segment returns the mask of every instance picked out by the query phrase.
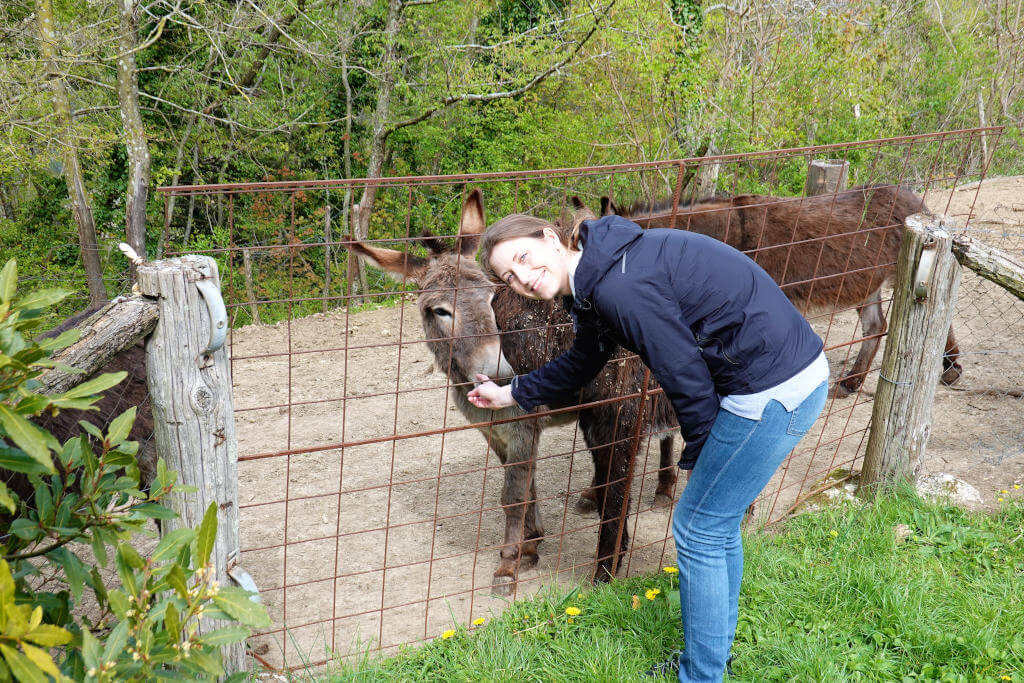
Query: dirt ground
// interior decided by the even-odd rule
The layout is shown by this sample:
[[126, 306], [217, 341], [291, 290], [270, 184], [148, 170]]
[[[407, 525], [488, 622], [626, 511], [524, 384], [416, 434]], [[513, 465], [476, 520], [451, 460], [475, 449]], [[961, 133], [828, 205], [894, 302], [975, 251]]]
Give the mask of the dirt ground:
[[[251, 644], [269, 664], [290, 666], [435, 637], [444, 630], [502, 610], [508, 601], [489, 592], [505, 518], [499, 504], [502, 470], [481, 434], [465, 425], [425, 346], [414, 300], [400, 306], [350, 314], [344, 309], [279, 324], [236, 329], [231, 340], [240, 462], [242, 562], [258, 584], [278, 632], [255, 637]], [[956, 389], [937, 388], [933, 428], [922, 473], [949, 473], [974, 485], [991, 508], [999, 491], [1024, 481], [1024, 428], [1019, 417], [1024, 374], [1024, 303], [966, 270], [962, 282], [954, 326], [963, 351], [964, 375]], [[577, 493], [590, 482], [591, 462], [573, 425], [545, 431], [537, 465], [537, 490], [546, 534], [538, 566], [522, 573], [517, 595], [532, 593], [543, 585], [588, 582], [596, 544], [596, 515], [576, 512]], [[782, 518], [797, 499], [836, 468], [859, 469], [877, 373], [871, 374], [861, 394], [828, 402], [825, 416], [767, 488], [756, 508], [760, 521]], [[929, 196], [929, 205], [964, 221], [973, 201], [972, 235], [1020, 256], [1024, 253], [1024, 177], [987, 180], [982, 186]], [[647, 572], [674, 563], [668, 509], [652, 509], [657, 453], [657, 444], [643, 447], [632, 489], [632, 549], [619, 575]], [[843, 344], [859, 335], [854, 312], [816, 317], [812, 323], [825, 340], [834, 378], [852, 350]], [[440, 429], [453, 431], [408, 438]], [[991, 388], [1003, 394], [982, 395]]]

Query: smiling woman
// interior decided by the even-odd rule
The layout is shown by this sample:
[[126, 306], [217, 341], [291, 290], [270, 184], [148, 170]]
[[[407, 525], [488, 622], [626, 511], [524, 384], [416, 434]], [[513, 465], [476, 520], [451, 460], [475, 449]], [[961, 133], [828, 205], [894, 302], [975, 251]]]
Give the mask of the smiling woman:
[[824, 405], [829, 372], [821, 340], [762, 267], [734, 248], [704, 235], [668, 229], [647, 229], [616, 215], [582, 221], [567, 245], [551, 223], [518, 213], [499, 220], [485, 231], [480, 250], [480, 263], [493, 279], [502, 281], [522, 296], [541, 301], [561, 298], [573, 317], [575, 338], [569, 350], [543, 366], [500, 387], [479, 374], [480, 385], [466, 395], [477, 408], [500, 409], [518, 404], [524, 410], [571, 396], [599, 373], [619, 345], [640, 356], [673, 404], [686, 443], [679, 465], [694, 470], [673, 514], [673, 534], [676, 542], [685, 651], [665, 666], [678, 670], [680, 681], [721, 681], [736, 628], [742, 561], [740, 523], [745, 512], [777, 468], [817, 418]]

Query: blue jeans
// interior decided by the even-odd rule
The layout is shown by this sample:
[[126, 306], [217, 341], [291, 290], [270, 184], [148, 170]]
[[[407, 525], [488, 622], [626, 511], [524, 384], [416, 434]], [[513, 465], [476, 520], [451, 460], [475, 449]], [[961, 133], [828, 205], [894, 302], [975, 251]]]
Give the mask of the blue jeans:
[[738, 615], [738, 600], [743, 564], [740, 526], [747, 509], [771, 478], [774, 472], [814, 423], [824, 406], [827, 394], [826, 381], [790, 413], [776, 400], [769, 401], [760, 420], [750, 420], [721, 409], [673, 514], [673, 533], [676, 545], [685, 648], [679, 658], [679, 681], [721, 681], [734, 637]]

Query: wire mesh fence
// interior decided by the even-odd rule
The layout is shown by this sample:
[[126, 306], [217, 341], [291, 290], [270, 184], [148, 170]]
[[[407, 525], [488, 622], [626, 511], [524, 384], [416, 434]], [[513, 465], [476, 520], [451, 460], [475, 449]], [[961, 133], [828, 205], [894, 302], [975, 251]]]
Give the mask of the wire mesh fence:
[[[512, 212], [525, 212], [566, 224], [576, 198], [595, 213], [614, 207], [644, 226], [705, 230], [745, 251], [771, 273], [825, 341], [834, 389], [823, 416], [756, 501], [751, 524], [776, 523], [829, 484], [854, 475], [866, 440], [884, 322], [890, 296], [885, 284], [895, 265], [904, 214], [925, 208], [956, 215], [966, 230], [976, 230], [969, 187], [986, 175], [981, 140], [994, 150], [1002, 129], [986, 128], [818, 147], [605, 167], [431, 177], [307, 181], [161, 188], [169, 205], [161, 244], [167, 255], [204, 252], [218, 259], [233, 328], [230, 341], [238, 439], [242, 562], [259, 586], [275, 624], [249, 644], [267, 666], [285, 668], [319, 665], [367, 649], [381, 650], [433, 637], [455, 624], [466, 624], [544, 586], [580, 584], [617, 570], [619, 577], [675, 564], [670, 525], [671, 502], [684, 484], [673, 466], [681, 445], [660, 390], [635, 357], [621, 352], [579, 399], [583, 407], [556, 406], [553, 412], [484, 414], [465, 401], [475, 369], [528, 371], [571, 343], [568, 316], [555, 304], [521, 304], [483, 279], [467, 241], [454, 240], [479, 189], [488, 222]], [[955, 326], [961, 354], [946, 359], [957, 385], [973, 387], [998, 376], [1019, 387], [1019, 360], [1007, 351], [1020, 340], [1021, 312], [984, 287], [964, 286]], [[807, 195], [807, 162], [823, 158], [847, 162], [851, 190]], [[994, 397], [984, 419], [1013, 421], [1012, 391]], [[385, 267], [360, 278], [350, 258], [360, 247]], [[949, 392], [941, 397], [955, 404], [964, 392]]]

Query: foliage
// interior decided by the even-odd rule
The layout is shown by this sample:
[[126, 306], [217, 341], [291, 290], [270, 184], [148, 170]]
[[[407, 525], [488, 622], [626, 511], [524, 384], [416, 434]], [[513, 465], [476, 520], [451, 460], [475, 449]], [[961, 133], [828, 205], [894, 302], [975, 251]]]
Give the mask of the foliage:
[[[91, 408], [101, 393], [121, 381], [125, 373], [104, 374], [58, 395], [35, 394], [41, 372], [56, 366], [50, 355], [77, 339], [77, 329], [38, 343], [31, 338], [50, 308], [67, 294], [50, 288], [18, 296], [16, 263], [11, 259], [0, 272], [0, 471], [0, 512], [9, 531], [0, 540], [0, 680], [152, 680], [179, 678], [211, 678], [222, 674], [219, 647], [245, 639], [249, 627], [269, 624], [265, 608], [250, 601], [247, 591], [217, 585], [210, 558], [217, 526], [216, 504], [212, 503], [198, 529], [182, 528], [166, 533], [147, 558], [133, 545], [133, 536], [146, 533], [147, 522], [176, 517], [163, 503], [169, 495], [189, 492], [161, 462], [148, 494], [140, 489], [136, 442], [127, 440], [136, 413], [133, 407], [114, 419], [106, 434], [82, 420], [86, 433], [61, 443], [30, 420], [41, 412]], [[199, 617], [236, 622], [215, 630], [197, 631]], [[112, 563], [116, 577], [105, 583], [101, 570]]]
[[[745, 567], [732, 667], [735, 680], [780, 681], [1020, 681], [1024, 666], [1024, 599], [1018, 587], [1024, 567], [1024, 500], [1019, 496], [994, 514], [974, 513], [940, 503], [928, 503], [907, 492], [860, 507], [849, 505], [794, 517], [779, 534], [745, 534]], [[675, 574], [663, 572], [658, 575], [634, 577], [592, 589], [552, 591], [510, 604], [502, 613], [481, 624], [454, 626], [430, 643], [387, 657], [370, 656], [339, 666], [327, 681], [448, 680], [649, 680], [642, 673], [684, 645], [679, 621]]]

